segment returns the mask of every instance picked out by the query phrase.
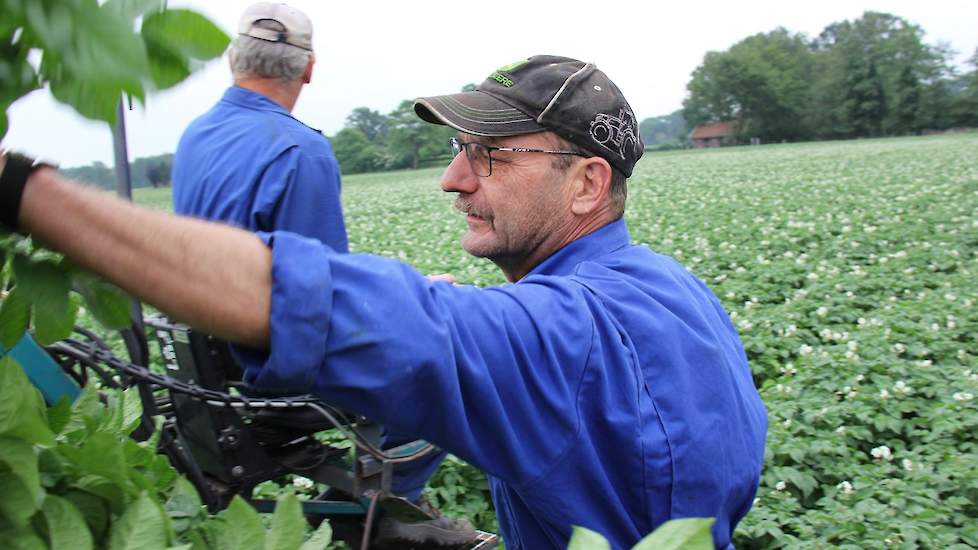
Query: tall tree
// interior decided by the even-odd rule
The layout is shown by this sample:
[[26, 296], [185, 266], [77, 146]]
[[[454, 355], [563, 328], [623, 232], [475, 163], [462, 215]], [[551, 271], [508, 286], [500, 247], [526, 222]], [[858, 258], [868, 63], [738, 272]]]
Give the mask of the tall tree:
[[330, 138], [333, 150], [339, 164], [342, 173], [349, 174], [375, 171], [383, 168], [383, 159], [381, 153], [382, 145], [371, 141], [360, 128], [353, 127], [342, 128], [335, 136]]
[[878, 71], [876, 61], [870, 56], [853, 56], [848, 58], [844, 74], [844, 88], [843, 105], [849, 128], [854, 136], [877, 136], [882, 134], [884, 117], [886, 112], [886, 98], [883, 83]]
[[387, 167], [392, 168], [418, 168], [422, 159], [432, 158], [442, 156], [448, 152], [447, 140], [455, 132], [449, 127], [431, 124], [423, 121], [415, 114], [412, 100], [404, 100], [397, 108], [388, 115], [390, 126], [386, 141]]
[[739, 42], [725, 52], [710, 52], [705, 56], [703, 64], [695, 70], [688, 86], [689, 93], [684, 104], [686, 120], [691, 125], [709, 121], [736, 119], [740, 121], [742, 133], [768, 141], [802, 139], [808, 135], [804, 113], [810, 101], [810, 84], [813, 67], [813, 59], [804, 36], [779, 28], [771, 32], [754, 35]]
[[360, 130], [367, 140], [373, 142], [378, 141], [386, 137], [387, 130], [390, 122], [386, 116], [375, 110], [372, 110], [367, 107], [358, 107], [352, 111], [350, 115], [346, 118], [346, 127], [353, 128]]
[[652, 147], [670, 144], [678, 145], [685, 140], [688, 132], [688, 128], [681, 109], [668, 115], [644, 119], [640, 124], [640, 131], [645, 147]]
[[950, 74], [949, 62], [950, 50], [945, 46], [930, 46], [923, 42], [924, 31], [918, 26], [891, 14], [870, 11], [853, 21], [836, 22], [828, 26], [812, 44], [816, 57], [816, 83], [813, 103], [824, 115], [815, 131], [822, 137], [846, 137], [850, 136], [907, 133], [935, 125], [937, 117], [948, 105], [939, 105], [947, 96], [942, 89]]
[[923, 84], [915, 72], [913, 65], [907, 64], [901, 70], [896, 83], [896, 95], [893, 107], [894, 111], [892, 129], [895, 133], [904, 134], [914, 132], [920, 129], [920, 120]]
[[172, 168], [172, 155], [165, 155], [156, 158], [152, 161], [146, 164], [145, 169], [145, 176], [150, 185], [154, 188], [169, 185]]
[[956, 88], [953, 93], [953, 98], [948, 102], [951, 106], [949, 125], [973, 127], [978, 127], [978, 48], [967, 63], [973, 67], [971, 71], [964, 74], [954, 82]]

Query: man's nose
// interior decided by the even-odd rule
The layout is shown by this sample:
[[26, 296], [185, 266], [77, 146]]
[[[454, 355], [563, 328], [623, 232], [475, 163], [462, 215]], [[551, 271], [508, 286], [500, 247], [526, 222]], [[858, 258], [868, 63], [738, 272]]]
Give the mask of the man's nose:
[[441, 181], [441, 187], [443, 191], [448, 192], [473, 193], [478, 187], [480, 178], [476, 176], [470, 165], [465, 152], [462, 152], [454, 157], [452, 161], [443, 174]]

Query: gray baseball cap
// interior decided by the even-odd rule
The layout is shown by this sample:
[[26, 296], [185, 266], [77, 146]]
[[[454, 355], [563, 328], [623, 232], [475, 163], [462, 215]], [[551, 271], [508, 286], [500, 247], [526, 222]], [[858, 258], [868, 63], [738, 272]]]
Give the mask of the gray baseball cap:
[[[242, 15], [239, 21], [238, 31], [240, 35], [248, 36], [258, 39], [273, 42], [286, 43], [312, 52], [312, 24], [308, 17], [300, 11], [283, 3], [259, 2], [248, 7]], [[255, 23], [263, 20], [271, 20], [277, 22], [283, 26], [285, 30], [280, 32], [255, 26]]]
[[565, 57], [539, 55], [501, 67], [492, 73], [475, 91], [439, 96], [416, 98], [414, 106], [416, 114], [425, 121], [449, 126], [466, 133], [484, 136], [511, 136], [544, 131], [552, 131], [572, 143], [606, 160], [628, 177], [644, 151], [637, 120], [630, 106], [617, 86], [593, 64]]

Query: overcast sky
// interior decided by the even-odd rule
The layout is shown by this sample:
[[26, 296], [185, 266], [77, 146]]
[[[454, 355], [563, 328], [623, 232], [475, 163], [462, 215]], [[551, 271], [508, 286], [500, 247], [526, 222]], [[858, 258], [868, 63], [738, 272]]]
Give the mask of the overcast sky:
[[[599, 0], [444, 1], [422, 0], [392, 2], [362, 1], [292, 0], [291, 4], [308, 13], [315, 27], [314, 42], [317, 60], [312, 84], [304, 89], [295, 110], [296, 117], [330, 135], [341, 129], [348, 114], [361, 105], [387, 114], [403, 99], [455, 92], [467, 83], [480, 83], [495, 67], [535, 54], [563, 55], [594, 62], [616, 82], [629, 100], [639, 119], [666, 114], [680, 108], [689, 76], [709, 50], [723, 50], [751, 34], [769, 31], [779, 26], [814, 37], [829, 23], [858, 17], [866, 10], [891, 12], [923, 27], [927, 43], [947, 42], [958, 52], [955, 61], [961, 65], [978, 47], [978, 0], [909, 0], [727, 1], [671, 2]], [[112, 165], [112, 137], [106, 124], [87, 121], [51, 99], [49, 92], [41, 89], [16, 102], [10, 110], [10, 128], [3, 145], [59, 162], [65, 168], [98, 160]], [[226, 59], [222, 57], [171, 90], [152, 95], [126, 115], [130, 158], [173, 152], [184, 126], [216, 102], [230, 82]], [[170, 0], [170, 7], [190, 6], [207, 15], [231, 35], [239, 15], [252, 0], [189, 1]]]

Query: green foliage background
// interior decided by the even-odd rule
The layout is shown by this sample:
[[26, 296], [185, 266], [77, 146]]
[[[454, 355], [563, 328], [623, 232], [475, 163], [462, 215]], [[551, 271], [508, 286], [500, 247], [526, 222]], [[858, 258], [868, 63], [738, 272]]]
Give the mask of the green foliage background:
[[906, 135], [957, 127], [978, 127], [978, 51], [973, 55], [963, 75], [953, 64], [954, 53], [945, 45], [931, 45], [924, 42], [925, 29], [893, 14], [868, 11], [857, 19], [834, 22], [813, 38], [781, 28], [747, 37], [726, 50], [708, 52], [687, 85], [688, 95], [684, 101], [684, 116], [691, 126], [713, 121], [737, 120], [742, 139], [756, 137], [768, 142]]

